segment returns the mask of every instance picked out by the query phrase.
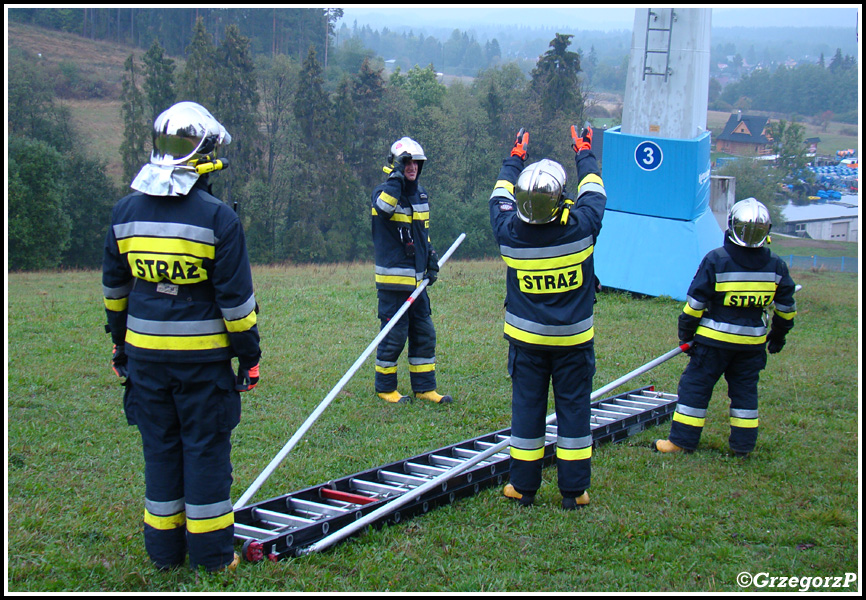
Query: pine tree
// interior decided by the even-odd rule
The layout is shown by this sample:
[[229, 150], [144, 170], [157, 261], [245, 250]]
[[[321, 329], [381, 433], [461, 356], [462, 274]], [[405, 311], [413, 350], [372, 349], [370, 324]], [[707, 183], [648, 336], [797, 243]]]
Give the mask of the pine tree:
[[198, 102], [210, 110], [213, 108], [215, 96], [215, 80], [216, 74], [215, 49], [211, 36], [205, 28], [203, 18], [199, 17], [196, 21], [193, 33], [193, 38], [187, 49], [187, 60], [180, 86], [179, 95], [182, 100]]
[[148, 151], [146, 145], [152, 125], [146, 113], [144, 96], [137, 85], [142, 75], [135, 62], [134, 55], [130, 54], [124, 64], [125, 73], [122, 80], [121, 103], [121, 116], [123, 124], [123, 137], [120, 149], [124, 182], [131, 182], [141, 167], [148, 159]]
[[175, 66], [173, 60], [165, 56], [164, 50], [156, 39], [145, 54], [143, 60], [145, 64], [144, 71], [145, 75], [144, 84], [144, 90], [151, 113], [151, 120], [155, 120], [157, 116], [175, 103], [176, 93], [174, 87], [174, 74]]

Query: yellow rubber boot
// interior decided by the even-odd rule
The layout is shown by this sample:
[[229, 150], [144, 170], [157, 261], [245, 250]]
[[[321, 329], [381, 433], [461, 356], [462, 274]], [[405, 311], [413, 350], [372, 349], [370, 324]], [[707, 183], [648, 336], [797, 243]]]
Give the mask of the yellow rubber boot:
[[576, 497], [562, 497], [562, 507], [566, 510], [573, 510], [582, 508], [589, 504], [589, 499], [588, 492], [584, 491], [582, 494]]
[[532, 506], [536, 495], [524, 494], [519, 492], [509, 483], [503, 488], [503, 494], [507, 497], [516, 500], [522, 506]]
[[232, 561], [226, 565], [222, 567], [213, 570], [209, 572], [211, 573], [234, 572], [237, 568], [240, 562], [240, 555], [235, 552]]
[[397, 390], [389, 392], [381, 392], [377, 394], [379, 398], [386, 401], [386, 402], [402, 404], [411, 402], [410, 397], [400, 394]]
[[661, 453], [690, 453], [691, 451], [685, 449], [680, 447], [666, 439], [660, 439], [654, 441], [652, 448], [655, 451]]
[[441, 404], [449, 403], [453, 402], [453, 398], [449, 395], [441, 395], [435, 390], [421, 393], [416, 393], [416, 397], [420, 399], [430, 401], [434, 403]]

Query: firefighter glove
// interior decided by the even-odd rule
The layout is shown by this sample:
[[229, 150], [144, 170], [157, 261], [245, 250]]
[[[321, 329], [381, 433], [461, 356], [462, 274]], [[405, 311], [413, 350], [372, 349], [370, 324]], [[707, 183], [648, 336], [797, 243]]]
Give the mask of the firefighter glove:
[[409, 153], [406, 153], [394, 158], [391, 171], [389, 175], [389, 179], [395, 179], [399, 181], [401, 185], [405, 182], [405, 161], [412, 157]]
[[772, 330], [771, 330], [767, 337], [768, 344], [767, 349], [770, 354], [775, 354], [781, 351], [785, 344], [785, 334]]
[[259, 364], [257, 363], [254, 367], [248, 368], [239, 367], [236, 379], [235, 390], [241, 392], [249, 391], [255, 388], [259, 380]]
[[526, 159], [527, 155], [529, 139], [529, 133], [522, 127], [517, 134], [516, 140], [513, 148], [511, 152], [511, 156], [516, 156], [524, 160]]
[[578, 134], [574, 124], [571, 127], [571, 134], [573, 139], [573, 143], [572, 147], [576, 153], [591, 150], [593, 133], [591, 127], [587, 126]]
[[111, 363], [112, 369], [118, 377], [122, 377], [124, 378], [128, 377], [128, 370], [127, 368], [128, 358], [125, 352], [125, 344], [115, 344], [113, 347]]
[[439, 266], [439, 261], [437, 253], [433, 250], [431, 250], [428, 260], [426, 275], [428, 282], [428, 287], [433, 285], [438, 278]]

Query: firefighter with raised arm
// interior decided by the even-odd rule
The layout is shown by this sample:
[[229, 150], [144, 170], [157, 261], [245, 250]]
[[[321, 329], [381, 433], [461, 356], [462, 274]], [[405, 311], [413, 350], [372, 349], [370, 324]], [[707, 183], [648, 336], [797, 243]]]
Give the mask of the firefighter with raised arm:
[[[404, 137], [391, 144], [388, 158], [389, 166], [384, 168], [389, 177], [372, 191], [372, 232], [375, 254], [375, 279], [378, 301], [378, 315], [383, 329], [425, 278], [429, 280], [427, 287], [434, 285], [438, 275], [439, 259], [429, 238], [430, 209], [428, 194], [418, 182], [427, 157], [420, 144], [409, 137]], [[378, 346], [375, 367], [375, 390], [379, 398], [389, 403], [408, 403], [412, 399], [398, 391], [397, 361], [408, 339], [408, 364], [411, 388], [416, 398], [439, 404], [452, 403], [452, 396], [438, 393], [436, 379], [436, 331], [432, 320], [430, 301], [426, 287]]]
[[577, 175], [577, 192], [573, 199], [565, 191], [566, 173], [559, 163], [546, 159], [524, 166], [530, 134], [521, 129], [509, 156], [504, 160], [489, 203], [492, 230], [507, 268], [504, 335], [509, 343], [508, 370], [512, 383], [511, 478], [503, 494], [525, 506], [531, 505], [541, 485], [549, 385], [552, 381], [557, 421], [556, 467], [563, 508], [569, 511], [589, 503], [592, 445], [590, 396], [595, 367], [593, 315], [596, 285], [592, 254], [601, 226], [607, 197], [592, 149], [592, 129], [588, 126], [579, 135], [573, 125], [571, 130]]
[[[112, 368], [125, 378], [124, 408], [128, 422], [141, 430], [145, 466], [144, 537], [147, 554], [158, 569], [181, 566], [189, 553], [190, 567], [215, 571], [236, 566], [240, 558], [233, 550], [231, 431], [239, 423], [241, 411], [240, 391], [250, 390], [258, 383], [260, 354], [256, 302], [243, 229], [234, 210], [210, 194], [207, 174], [227, 164], [216, 157], [218, 149], [232, 140], [228, 132], [201, 104], [181, 101], [160, 114], [154, 122], [152, 156], [131, 184], [133, 191], [114, 206], [105, 245], [102, 282], [109, 330], [114, 345]], [[238, 374], [234, 374], [232, 358], [238, 357]]]
[[[669, 439], [653, 441], [653, 450], [664, 453], [691, 452], [697, 448], [705, 423], [708, 405], [715, 385], [723, 374], [727, 382], [730, 401], [730, 428], [729, 447], [735, 456], [746, 457], [755, 449], [758, 433], [758, 376], [767, 364], [767, 350], [771, 355], [780, 352], [796, 315], [795, 284], [789, 274], [786, 263], [765, 246], [772, 224], [768, 209], [753, 197], [735, 203], [729, 212], [723, 247], [712, 250], [704, 257], [688, 290], [686, 303], [678, 319], [678, 336], [681, 344], [692, 341], [689, 362], [679, 381], [677, 407], [673, 416]], [[772, 310], [772, 322], [768, 323], [767, 310]]]

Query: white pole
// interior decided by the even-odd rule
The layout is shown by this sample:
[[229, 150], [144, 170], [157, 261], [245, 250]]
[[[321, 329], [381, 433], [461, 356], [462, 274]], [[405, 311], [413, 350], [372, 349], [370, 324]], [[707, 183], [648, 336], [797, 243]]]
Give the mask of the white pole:
[[[399, 320], [430, 282], [425, 278], [421, 283], [370, 344], [356, 361], [281, 450], [235, 504], [232, 510], [237, 510], [244, 507], [249, 500], [264, 483], [272, 473], [341, 390], [362, 365], [367, 358]], [[438, 264], [441, 268], [465, 238], [465, 233], [461, 233], [449, 249], [440, 259]]]
[[[435, 478], [413, 490], [398, 497], [343, 528], [307, 547], [298, 550], [299, 556], [321, 551], [342, 540], [381, 517], [418, 498], [428, 491], [435, 488], [478, 463], [503, 450], [511, 443], [509, 438], [498, 443], [467, 461], [455, 466]], [[690, 341], [666, 353], [592, 393], [589, 400], [594, 401], [611, 390], [681, 353], [691, 345]], [[551, 424], [557, 419], [554, 412], [546, 418], [546, 424]]]

